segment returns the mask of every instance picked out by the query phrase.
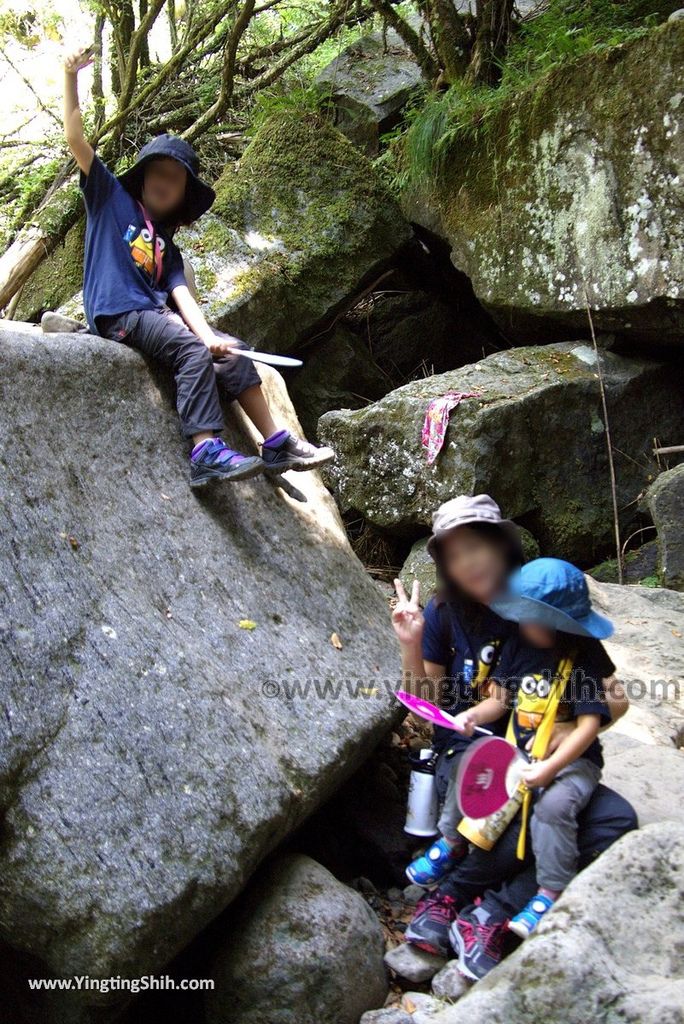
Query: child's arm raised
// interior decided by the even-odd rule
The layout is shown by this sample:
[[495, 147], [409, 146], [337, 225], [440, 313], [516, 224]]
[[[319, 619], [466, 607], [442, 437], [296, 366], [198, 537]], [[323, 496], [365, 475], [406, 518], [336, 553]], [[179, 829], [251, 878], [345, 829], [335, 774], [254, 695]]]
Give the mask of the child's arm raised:
[[599, 714], [584, 714], [578, 716], [576, 720], [576, 726], [563, 740], [551, 756], [544, 760], [534, 762], [524, 767], [522, 771], [522, 776], [526, 784], [531, 788], [548, 786], [562, 769], [581, 757], [597, 737], [603, 720]]
[[63, 121], [66, 140], [79, 168], [86, 176], [89, 174], [94, 156], [94, 150], [85, 138], [78, 96], [77, 76], [79, 71], [93, 62], [93, 55], [91, 47], [84, 47], [68, 55], [64, 60], [65, 77]]
[[215, 355], [229, 355], [234, 346], [229, 342], [217, 336], [208, 323], [201, 309], [192, 295], [186, 284], [172, 287], [171, 294], [181, 316], [187, 326], [209, 349]]

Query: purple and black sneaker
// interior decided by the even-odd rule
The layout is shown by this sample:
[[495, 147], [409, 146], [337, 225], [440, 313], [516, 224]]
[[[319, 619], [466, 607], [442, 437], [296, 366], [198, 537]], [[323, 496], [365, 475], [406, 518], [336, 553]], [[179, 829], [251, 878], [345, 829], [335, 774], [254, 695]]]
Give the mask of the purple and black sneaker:
[[257, 456], [245, 456], [229, 448], [219, 436], [201, 442], [193, 448], [190, 459], [191, 469], [190, 486], [194, 488], [205, 486], [211, 479], [244, 480], [261, 474], [264, 470], [264, 461]]
[[317, 446], [296, 437], [286, 430], [281, 430], [264, 441], [262, 447], [262, 456], [267, 474], [281, 473], [288, 470], [305, 471], [319, 468], [335, 459], [335, 452], [329, 447]]

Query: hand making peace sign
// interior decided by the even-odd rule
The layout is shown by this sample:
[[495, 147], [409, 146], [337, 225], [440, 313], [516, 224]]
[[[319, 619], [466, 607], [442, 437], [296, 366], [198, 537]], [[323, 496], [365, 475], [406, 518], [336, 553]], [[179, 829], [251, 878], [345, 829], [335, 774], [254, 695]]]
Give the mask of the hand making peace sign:
[[424, 618], [419, 604], [420, 586], [418, 580], [414, 580], [410, 600], [407, 595], [404, 587], [399, 579], [394, 579], [394, 585], [398, 600], [392, 612], [392, 622], [396, 635], [402, 645], [413, 646], [422, 640], [424, 625]]

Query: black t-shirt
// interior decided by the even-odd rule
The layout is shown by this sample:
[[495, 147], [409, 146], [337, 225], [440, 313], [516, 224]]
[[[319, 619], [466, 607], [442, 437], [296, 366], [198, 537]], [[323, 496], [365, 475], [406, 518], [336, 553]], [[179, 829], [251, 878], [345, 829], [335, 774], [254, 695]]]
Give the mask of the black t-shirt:
[[[517, 628], [485, 607], [478, 607], [467, 615], [453, 603], [441, 601], [432, 598], [424, 610], [425, 625], [422, 646], [423, 660], [445, 666], [445, 676], [441, 706], [447, 713], [455, 715], [471, 707], [487, 695], [486, 682], [496, 663], [505, 642]], [[435, 746], [440, 749], [447, 745], [455, 749], [468, 746], [470, 739], [446, 728], [434, 727]], [[500, 720], [489, 727], [497, 735], [504, 735], [508, 716], [504, 713]]]
[[[518, 633], [505, 643], [494, 674], [498, 683], [507, 688], [513, 700], [513, 729], [518, 748], [524, 749], [540, 724], [548, 703], [553, 681], [565, 652], [572, 657], [573, 665], [572, 673], [559, 704], [556, 721], [571, 721], [584, 714], [597, 714], [607, 723], [611, 719], [602, 681], [615, 673], [615, 667], [601, 643], [591, 638], [572, 637], [565, 648], [535, 648], [525, 643]], [[595, 739], [583, 755], [601, 767], [603, 763], [600, 740]]]

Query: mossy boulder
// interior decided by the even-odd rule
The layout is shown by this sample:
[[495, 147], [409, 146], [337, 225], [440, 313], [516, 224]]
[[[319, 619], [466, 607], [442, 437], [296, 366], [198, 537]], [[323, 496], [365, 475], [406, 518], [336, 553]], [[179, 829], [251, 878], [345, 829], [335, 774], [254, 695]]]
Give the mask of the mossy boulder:
[[282, 351], [294, 349], [301, 336], [326, 317], [334, 315], [366, 279], [372, 278], [411, 236], [411, 229], [369, 162], [323, 115], [288, 110], [276, 113], [263, 123], [236, 168], [228, 167], [216, 185], [217, 199], [211, 215], [178, 235], [178, 243], [194, 265], [205, 312], [213, 323], [259, 346]]
[[[588, 345], [569, 342], [546, 346], [525, 347], [498, 354], [450, 372], [409, 383], [362, 410], [329, 412], [319, 422], [319, 437], [336, 448], [338, 457], [328, 476], [342, 510], [358, 512], [376, 526], [414, 535], [431, 523], [431, 514], [439, 504], [459, 493], [490, 493], [506, 513], [531, 530], [544, 552], [592, 564], [611, 550], [613, 529], [608, 461], [595, 354]], [[635, 500], [655, 472], [651, 451], [653, 435], [672, 436], [684, 433], [684, 411], [681, 400], [682, 373], [677, 367], [605, 353], [601, 355], [617, 469], [618, 499], [623, 527], [627, 528], [636, 512]], [[452, 413], [444, 447], [433, 466], [427, 466], [420, 433], [429, 401], [451, 391], [478, 392], [479, 397], [464, 400]]]
[[678, 590], [684, 590], [684, 463], [674, 468], [660, 474], [648, 490], [644, 502], [650, 512], [657, 531], [658, 565], [658, 574], [663, 586]]
[[527, 342], [548, 337], [549, 318], [571, 338], [578, 328], [587, 331], [586, 296], [599, 329], [626, 334], [643, 343], [684, 342], [684, 21], [664, 25], [625, 45], [587, 55], [556, 70], [457, 139], [444, 155], [443, 171], [431, 185], [423, 181], [404, 196], [404, 207], [412, 219], [437, 229], [451, 241], [453, 263], [470, 276], [476, 293], [512, 340]]
[[[660, 586], [660, 579], [658, 571], [658, 554], [656, 541], [649, 541], [638, 548], [625, 553], [622, 566], [623, 582], [627, 584], [641, 584], [645, 586]], [[617, 558], [610, 558], [591, 568], [588, 572], [596, 581], [608, 583], [618, 583], [620, 575]]]
[[384, 943], [381, 923], [362, 895], [336, 879], [328, 870], [304, 854], [289, 853], [274, 859], [257, 875], [242, 899], [232, 910], [228, 933], [219, 939], [219, 949], [210, 962], [209, 976], [215, 980], [215, 987], [205, 998], [207, 1024], [358, 1024], [361, 1013], [384, 1002], [389, 987], [383, 962]]
[[396, 126], [406, 105], [420, 89], [421, 73], [415, 59], [395, 31], [391, 30], [385, 34], [378, 32], [360, 38], [347, 47], [317, 75], [316, 85], [323, 99], [334, 106], [336, 126], [356, 145], [370, 156], [377, 155], [382, 135]]
[[69, 230], [63, 243], [43, 261], [22, 290], [14, 316], [19, 321], [38, 322], [42, 313], [47, 310], [55, 311], [68, 303], [72, 309], [74, 297], [82, 290], [83, 276], [83, 262], [85, 231], [85, 219]]

